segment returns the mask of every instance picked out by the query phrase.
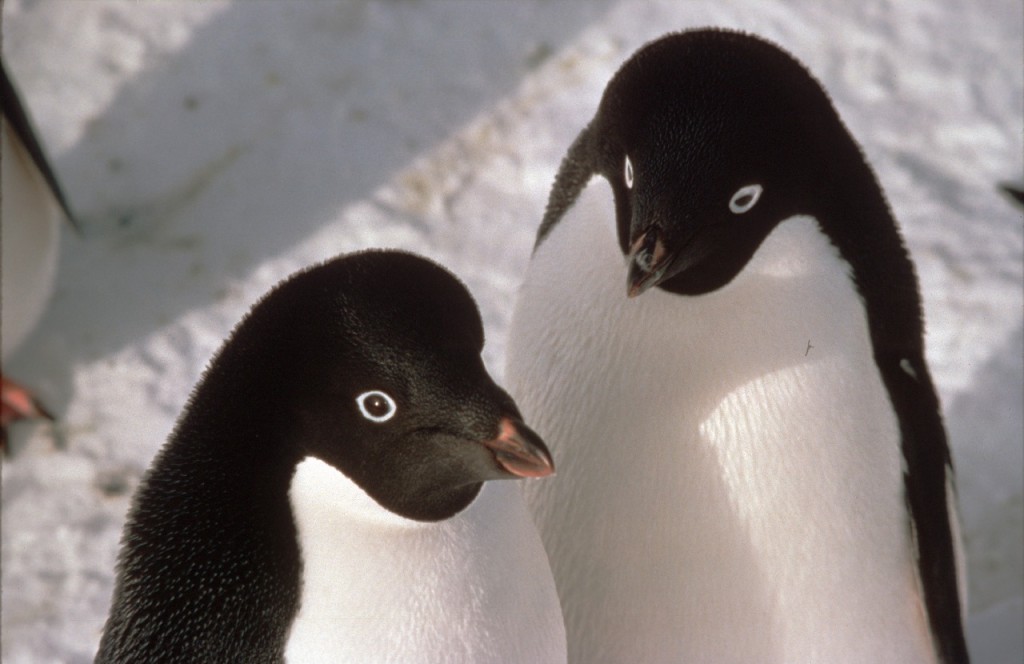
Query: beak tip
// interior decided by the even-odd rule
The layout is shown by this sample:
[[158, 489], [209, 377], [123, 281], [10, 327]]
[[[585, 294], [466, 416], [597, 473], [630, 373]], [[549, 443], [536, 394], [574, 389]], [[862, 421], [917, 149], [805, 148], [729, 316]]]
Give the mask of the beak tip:
[[627, 298], [633, 299], [643, 294], [650, 288], [660, 282], [657, 273], [643, 272], [634, 264], [634, 268], [630, 270], [627, 282]]
[[503, 418], [500, 425], [500, 432], [498, 437], [483, 444], [490, 448], [498, 465], [513, 478], [541, 478], [555, 474], [554, 462], [542, 439], [520, 422], [516, 423], [507, 418]]

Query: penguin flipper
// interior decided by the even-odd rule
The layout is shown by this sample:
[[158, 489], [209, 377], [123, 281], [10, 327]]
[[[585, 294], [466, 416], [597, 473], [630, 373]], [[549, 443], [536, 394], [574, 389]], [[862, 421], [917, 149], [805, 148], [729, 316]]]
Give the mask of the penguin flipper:
[[923, 356], [918, 354], [911, 357], [894, 356], [881, 359], [879, 363], [899, 420], [903, 454], [906, 464], [904, 472], [905, 499], [908, 509], [919, 578], [929, 625], [939, 661], [949, 664], [967, 663], [969, 659], [963, 622], [965, 589], [962, 554], [960, 550], [958, 518], [954, 491], [952, 459], [940, 413], [940, 404]]
[[34, 419], [39, 418], [53, 421], [54, 417], [26, 388], [5, 377], [0, 376], [2, 383], [0, 390], [0, 447], [5, 455], [10, 454], [10, 449], [7, 443], [8, 439], [7, 430], [8, 426], [14, 422], [23, 419]]
[[534, 248], [534, 252], [565, 213], [574, 203], [594, 173], [590, 165], [594, 161], [589, 154], [592, 147], [590, 127], [588, 125], [576, 138], [561, 163], [549, 196], [544, 216], [537, 232]]
[[7, 71], [6, 65], [0, 57], [0, 98], [2, 105], [3, 118], [9, 123], [15, 134], [49, 188], [71, 226], [77, 231], [79, 227], [64, 192], [36, 134], [28, 114]]

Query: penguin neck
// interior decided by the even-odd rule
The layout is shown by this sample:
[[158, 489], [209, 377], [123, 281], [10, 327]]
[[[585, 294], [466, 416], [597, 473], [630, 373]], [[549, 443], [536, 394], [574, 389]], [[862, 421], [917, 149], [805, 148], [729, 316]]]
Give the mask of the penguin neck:
[[297, 418], [282, 414], [273, 397], [274, 391], [258, 381], [232, 376], [222, 376], [215, 366], [197, 390], [186, 413], [178, 424], [169, 443], [162, 453], [165, 465], [173, 460], [175, 464], [188, 465], [192, 473], [209, 481], [195, 483], [196, 492], [209, 491], [230, 497], [241, 506], [247, 504], [270, 504], [278, 508], [286, 507], [289, 480], [300, 457], [299, 448], [290, 441], [294, 434], [291, 423]]
[[[275, 418], [258, 415], [260, 406], [233, 405], [224, 408], [207, 410], [192, 407], [178, 425], [170, 441], [156, 461], [148, 483], [170, 483], [187, 480], [187, 495], [183, 496], [164, 487], [146, 494], [146, 501], [167, 503], [182, 501], [192, 505], [205, 518], [198, 524], [210, 530], [204, 535], [223, 547], [245, 546], [257, 551], [276, 567], [275, 580], [287, 583], [290, 575], [297, 574], [298, 551], [287, 496], [290, 479], [297, 462], [298, 452], [281, 441], [282, 430], [271, 422]], [[166, 504], [163, 511], [171, 521], [166, 530], [196, 531], [197, 525], [192, 518], [176, 519], [184, 510]], [[206, 401], [202, 397], [196, 402], [217, 403], [214, 399]], [[201, 550], [191, 555], [202, 556]]]
[[[188, 500], [207, 515], [202, 523], [211, 531], [205, 535], [225, 547], [248, 547], [274, 566], [274, 583], [294, 586], [297, 582], [299, 553], [288, 501], [288, 488], [300, 454], [294, 431], [296, 417], [286, 411], [288, 401], [282, 398], [259, 361], [240, 362], [238, 358], [221, 355], [214, 362], [194, 394], [186, 411], [154, 466], [153, 478], [190, 478]], [[153, 492], [150, 499], [170, 501], [179, 499], [171, 492]], [[178, 525], [184, 529], [195, 529], [195, 525], [187, 519]], [[177, 514], [182, 510], [168, 509], [166, 513]]]
[[[195, 656], [198, 643], [208, 659], [254, 661], [282, 654], [288, 627], [297, 607], [300, 564], [298, 547], [287, 499], [288, 479], [294, 467], [262, 430], [260, 418], [231, 417], [244, 411], [232, 401], [220, 401], [231, 406], [217, 408], [218, 389], [223, 383], [215, 377], [211, 384], [203, 383], [137, 492], [125, 531], [114, 603], [100, 648], [101, 661], [120, 661], [157, 648], [167, 661], [184, 661]], [[175, 628], [140, 643], [135, 625], [171, 625]]]

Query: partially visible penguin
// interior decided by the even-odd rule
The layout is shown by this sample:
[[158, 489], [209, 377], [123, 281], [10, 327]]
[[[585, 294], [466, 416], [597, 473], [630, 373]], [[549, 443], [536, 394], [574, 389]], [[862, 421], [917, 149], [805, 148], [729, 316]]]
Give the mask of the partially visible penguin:
[[[5, 364], [17, 347], [26, 339], [45, 311], [55, 286], [61, 224], [74, 222], [68, 201], [46, 156], [28, 113], [0, 57], [0, 106], [3, 110], [0, 125], [0, 245], [0, 308], [0, 358]], [[0, 385], [0, 445], [6, 445], [7, 425], [19, 419], [39, 417], [54, 419], [25, 387], [9, 379], [5, 369]]]
[[474, 302], [464, 286], [443, 269], [419, 257], [395, 251], [368, 251], [336, 259], [292, 276], [257, 303], [214, 358], [137, 493], [124, 532], [112, 605], [96, 662], [564, 662], [564, 626], [546, 557], [517, 487], [497, 479], [548, 476], [554, 469], [543, 441], [524, 424], [512, 399], [490, 379], [480, 359], [484, 331]]
[[560, 482], [529, 486], [526, 492], [551, 561], [566, 620], [571, 663], [610, 662], [965, 662], [963, 577], [951, 461], [938, 401], [925, 361], [921, 301], [913, 265], [875, 176], [820, 85], [798, 61], [771, 43], [742, 33], [707, 29], [668, 35], [643, 47], [620, 68], [606, 88], [595, 116], [570, 147], [555, 181], [511, 325], [506, 384], [532, 425], [547, 441], [560, 468]]

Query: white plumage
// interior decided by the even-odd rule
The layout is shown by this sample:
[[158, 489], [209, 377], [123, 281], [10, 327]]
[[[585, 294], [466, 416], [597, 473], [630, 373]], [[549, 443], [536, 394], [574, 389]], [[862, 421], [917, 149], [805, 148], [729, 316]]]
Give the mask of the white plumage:
[[710, 294], [690, 298], [653, 289], [639, 298], [625, 298], [625, 266], [615, 239], [612, 192], [603, 178], [595, 178], [534, 254], [513, 317], [506, 372], [509, 390], [554, 455], [560, 471], [557, 482], [530, 484], [526, 495], [549, 553], [565, 614], [572, 662], [933, 662], [934, 657], [916, 576], [902, 482], [900, 441], [895, 416], [873, 360], [865, 312], [846, 265], [811, 217], [783, 220], [732, 283]]
[[346, 476], [328, 464], [311, 457], [298, 464], [289, 493], [298, 530], [304, 578], [299, 612], [293, 622], [285, 653], [288, 662], [424, 663], [541, 664], [565, 662], [565, 633], [557, 598], [544, 550], [517, 488], [507, 481], [486, 482], [473, 504], [452, 518], [435, 523], [410, 520], [382, 508]]
[[59, 235], [63, 214], [58, 202], [19, 138], [5, 118], [2, 122], [2, 153], [0, 157], [0, 170], [2, 174], [2, 191], [0, 195], [0, 205], [2, 260], [2, 327], [0, 333], [3, 360], [8, 359], [11, 352], [20, 345], [42, 316], [54, 288], [59, 244]]

